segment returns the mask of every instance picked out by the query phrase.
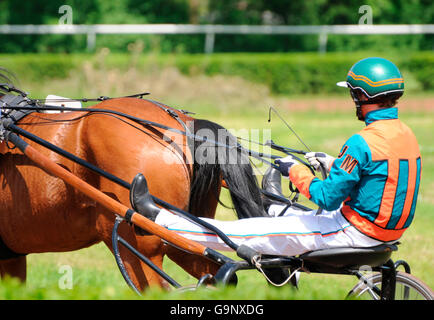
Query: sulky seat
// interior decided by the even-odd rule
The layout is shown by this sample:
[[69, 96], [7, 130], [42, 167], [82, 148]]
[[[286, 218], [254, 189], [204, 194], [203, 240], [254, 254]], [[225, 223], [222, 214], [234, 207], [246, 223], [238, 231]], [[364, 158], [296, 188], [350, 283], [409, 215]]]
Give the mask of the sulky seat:
[[345, 247], [347, 248], [336, 248], [313, 251], [301, 255], [298, 257], [305, 262], [332, 268], [337, 268], [356, 269], [362, 266], [378, 267], [382, 265], [387, 261], [388, 261], [393, 251], [398, 251], [397, 242], [394, 243], [384, 244], [374, 247], [360, 248]]

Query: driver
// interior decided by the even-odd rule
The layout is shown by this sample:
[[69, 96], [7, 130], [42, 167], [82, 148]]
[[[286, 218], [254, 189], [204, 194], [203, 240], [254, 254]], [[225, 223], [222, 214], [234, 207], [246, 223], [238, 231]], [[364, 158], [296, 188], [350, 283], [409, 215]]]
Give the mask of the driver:
[[[284, 177], [288, 177], [303, 195], [324, 209], [321, 214], [316, 215], [316, 210], [305, 211], [279, 204], [271, 204], [267, 210], [272, 218], [253, 218], [234, 221], [220, 221], [202, 218], [207, 222], [216, 226], [238, 245], [243, 244], [263, 254], [295, 256], [305, 252], [328, 248], [343, 247], [370, 247], [398, 240], [413, 220], [418, 192], [421, 172], [421, 159], [417, 141], [411, 130], [398, 119], [398, 111], [395, 105], [404, 90], [404, 80], [398, 68], [391, 62], [385, 59], [373, 57], [361, 60], [354, 64], [348, 73], [346, 81], [340, 82], [337, 85], [349, 88], [355, 105], [358, 119], [366, 123], [366, 127], [349, 138], [336, 158], [323, 153], [306, 153], [307, 159], [317, 170], [322, 163], [330, 175], [324, 180], [317, 179], [307, 167], [299, 163], [291, 156], [276, 160], [279, 170], [273, 169], [269, 173], [280, 172]], [[164, 209], [141, 208], [138, 202], [138, 210], [157, 223], [185, 237], [217, 250], [232, 250], [213, 233], [183, 218], [177, 216]], [[271, 185], [270, 191], [280, 190], [280, 186]]]

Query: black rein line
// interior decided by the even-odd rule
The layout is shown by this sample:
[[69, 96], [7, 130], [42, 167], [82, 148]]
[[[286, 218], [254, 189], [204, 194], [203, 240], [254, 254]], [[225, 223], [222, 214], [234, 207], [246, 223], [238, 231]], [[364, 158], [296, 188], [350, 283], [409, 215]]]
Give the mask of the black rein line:
[[[126, 118], [142, 125], [155, 127], [185, 136], [194, 140], [197, 141], [212, 143], [216, 146], [231, 149], [236, 148], [243, 152], [245, 152], [251, 156], [271, 166], [276, 169], [279, 167], [270, 161], [263, 159], [264, 157], [275, 160], [281, 158], [281, 157], [251, 150], [245, 148], [239, 144], [232, 146], [228, 145], [194, 134], [148, 120], [143, 119], [121, 112], [107, 109], [95, 108], [81, 108], [63, 107], [44, 105], [45, 106], [35, 105], [34, 107], [24, 106], [11, 106], [8, 104], [6, 108], [13, 110], [28, 110], [61, 111], [73, 111], [93, 113], [112, 114]], [[298, 161], [309, 167], [312, 172], [314, 172], [309, 164], [297, 157], [293, 155]], [[270, 146], [282, 152], [288, 153], [289, 149], [278, 149], [274, 144]]]

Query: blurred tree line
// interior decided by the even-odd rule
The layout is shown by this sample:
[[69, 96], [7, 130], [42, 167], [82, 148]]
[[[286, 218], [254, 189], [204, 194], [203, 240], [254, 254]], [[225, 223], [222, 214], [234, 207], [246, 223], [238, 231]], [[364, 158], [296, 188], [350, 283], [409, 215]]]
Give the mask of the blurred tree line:
[[[57, 24], [62, 15], [58, 9], [63, 5], [72, 6], [72, 24], [130, 24], [153, 23], [202, 24], [294, 25], [314, 25], [357, 24], [364, 13], [359, 13], [359, 8], [364, 5], [369, 5], [372, 9], [372, 23], [377, 24], [432, 24], [434, 20], [434, 6], [432, 0], [287, 0], [120, 0], [113, 1], [101, 0], [0, 0], [0, 24]], [[316, 51], [318, 47], [318, 35], [216, 35], [214, 52], [265, 52]], [[358, 36], [328, 35], [327, 51], [382, 50], [433, 50], [434, 35], [398, 35], [394, 36], [374, 35]], [[125, 51], [129, 44], [139, 39], [143, 41], [146, 51], [200, 53], [204, 50], [204, 35], [139, 35], [112, 36], [108, 35], [97, 35], [97, 47], [107, 47], [114, 51]], [[86, 50], [86, 36], [52, 35], [0, 35], [2, 44], [0, 52], [79, 52]]]

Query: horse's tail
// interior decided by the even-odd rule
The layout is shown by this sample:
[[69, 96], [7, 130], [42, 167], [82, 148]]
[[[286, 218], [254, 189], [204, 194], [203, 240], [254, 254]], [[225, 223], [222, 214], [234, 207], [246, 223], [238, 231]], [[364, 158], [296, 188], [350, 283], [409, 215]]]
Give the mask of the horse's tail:
[[262, 198], [257, 179], [254, 175], [248, 154], [237, 149], [237, 139], [224, 128], [218, 124], [205, 120], [195, 119], [194, 124], [194, 133], [199, 136], [205, 137], [210, 140], [219, 141], [221, 144], [233, 146], [229, 149], [222, 146], [217, 146], [211, 142], [190, 141], [190, 147], [193, 151], [194, 160], [193, 171], [193, 178], [191, 186], [190, 205], [189, 209], [193, 214], [200, 215], [200, 210], [209, 200], [210, 194], [215, 196], [218, 201], [222, 178], [224, 180], [230, 192], [231, 198], [238, 217], [240, 219], [244, 218], [268, 216], [263, 207]]

